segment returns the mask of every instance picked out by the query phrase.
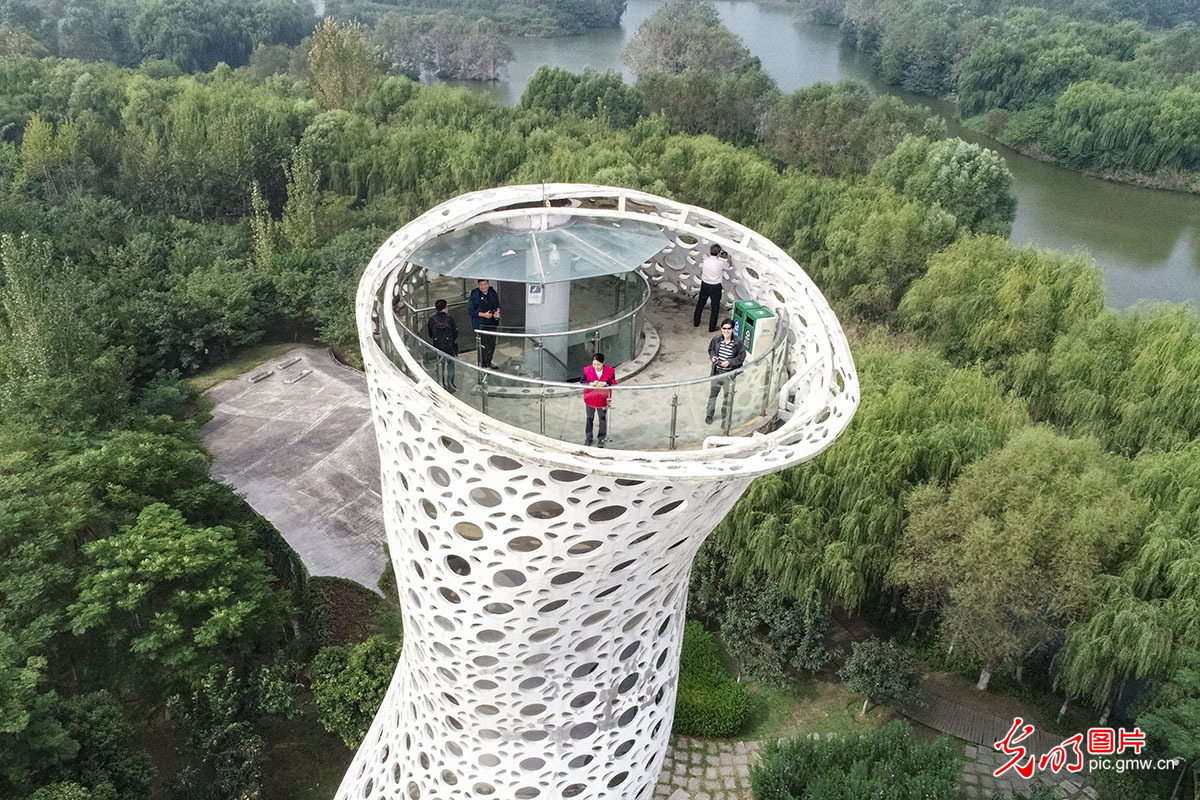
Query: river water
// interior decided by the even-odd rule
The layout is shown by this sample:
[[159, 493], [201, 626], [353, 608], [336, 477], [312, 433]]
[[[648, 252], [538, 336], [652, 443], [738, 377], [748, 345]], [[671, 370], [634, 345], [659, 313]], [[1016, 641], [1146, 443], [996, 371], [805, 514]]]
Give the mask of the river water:
[[[954, 124], [951, 105], [899, 93], [878, 83], [860, 54], [841, 46], [838, 30], [799, 22], [796, 7], [751, 0], [715, 0], [723, 23], [739, 36], [785, 93], [817, 83], [851, 79], [866, 83], [875, 91], [894, 93], [910, 102], [924, 103], [948, 119], [951, 133], [1000, 150], [1013, 174], [1017, 208], [1011, 239], [1016, 244], [1030, 243], [1066, 252], [1087, 251], [1104, 271], [1108, 304], [1121, 309], [1141, 300], [1200, 301], [1200, 197], [1138, 188], [1099, 180], [1027, 158]], [[622, 27], [575, 37], [509, 40], [516, 57], [508, 66], [506, 79], [488, 84], [463, 84], [488, 93], [504, 104], [515, 104], [532, 74], [543, 63], [578, 72], [588, 67], [599, 70], [619, 70], [630, 83], [634, 78], [619, 60], [623, 47], [662, 0], [629, 0]]]

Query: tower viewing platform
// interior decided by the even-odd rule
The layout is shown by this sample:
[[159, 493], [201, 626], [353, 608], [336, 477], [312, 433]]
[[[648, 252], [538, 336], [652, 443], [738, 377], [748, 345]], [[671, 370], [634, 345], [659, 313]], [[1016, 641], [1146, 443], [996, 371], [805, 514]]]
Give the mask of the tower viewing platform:
[[[392, 363], [418, 381], [440, 403], [457, 402], [496, 421], [578, 448], [584, 441], [584, 405], [579, 375], [597, 351], [616, 369], [617, 385], [609, 389], [608, 450], [682, 451], [717, 448], [731, 452], [770, 446], [805, 428], [809, 448], [819, 449], [823, 430], [837, 430], [838, 399], [849, 400], [856, 392], [837, 365], [849, 358], [842, 333], [818, 290], [784, 252], [760, 235], [712, 213], [629, 190], [598, 187], [533, 186], [499, 189], [461, 197], [435, 209], [424, 236], [410, 238], [403, 261], [397, 252], [372, 306], [373, 338]], [[743, 366], [729, 374], [716, 418], [706, 423], [711, 387], [707, 309], [698, 330], [691, 323], [700, 280], [700, 261], [714, 243], [731, 255], [720, 318], [732, 317], [737, 301], [754, 301], [767, 310], [771, 329], [754, 337]], [[499, 289], [503, 322], [494, 330], [472, 331], [468, 315], [468, 297], [481, 277]], [[447, 355], [432, 344], [425, 329], [437, 299], [444, 299], [459, 328], [458, 356]], [[487, 337], [494, 337], [492, 368], [483, 367], [480, 344]], [[497, 209], [484, 196], [498, 192], [519, 193]], [[443, 387], [449, 368], [456, 391]], [[750, 342], [739, 318], [737, 336]], [[637, 247], [621, 246], [622, 239], [635, 238]]]
[[[376, 253], [359, 284], [356, 312], [381, 466], [384, 520], [402, 608], [405, 643], [385, 700], [338, 791], [338, 800], [397, 798], [613, 798], [650, 800], [665, 753], [674, 709], [689, 574], [695, 552], [756, 476], [802, 462], [828, 448], [849, 423], [858, 402], [857, 376], [842, 330], [827, 303], [799, 266], [767, 238], [709, 211], [642, 192], [594, 185], [553, 184], [496, 188], [464, 195], [431, 209], [396, 232]], [[732, 258], [724, 284], [726, 306], [737, 301], [748, 353], [741, 368], [712, 377], [706, 314], [699, 329], [692, 328], [702, 258], [714, 245]], [[585, 444], [585, 391], [610, 392], [608, 447]], [[456, 357], [432, 346], [428, 319], [437, 300], [445, 300], [460, 330]], [[498, 287], [500, 319], [473, 332], [464, 303], [478, 311], [497, 302], [469, 296], [481, 278]], [[617, 385], [581, 386], [580, 373], [598, 350], [616, 370]]]

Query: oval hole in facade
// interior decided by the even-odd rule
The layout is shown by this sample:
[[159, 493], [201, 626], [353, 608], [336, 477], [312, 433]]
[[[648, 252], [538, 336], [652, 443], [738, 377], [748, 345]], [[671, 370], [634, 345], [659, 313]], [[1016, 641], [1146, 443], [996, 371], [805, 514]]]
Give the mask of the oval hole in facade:
[[561, 515], [564, 510], [562, 505], [556, 502], [548, 500], [542, 500], [533, 503], [528, 506], [526, 512], [531, 518], [540, 519], [551, 519]]
[[501, 495], [496, 491], [490, 488], [484, 487], [475, 487], [469, 493], [469, 499], [474, 503], [484, 507], [491, 508], [499, 505], [502, 501]]
[[456, 524], [454, 528], [455, 532], [461, 537], [470, 541], [478, 541], [482, 539], [483, 535], [482, 529], [478, 526], [469, 522], [463, 521]]
[[518, 536], [509, 541], [508, 545], [509, 549], [515, 552], [526, 553], [533, 552], [542, 547], [543, 544], [541, 540], [531, 536]]
[[524, 584], [527, 579], [524, 573], [517, 570], [507, 569], [503, 569], [496, 572], [493, 579], [494, 584], [499, 587], [508, 588], [518, 587]]
[[622, 515], [626, 512], [626, 508], [622, 506], [610, 505], [595, 510], [589, 515], [589, 519], [593, 522], [601, 522], [614, 520]]
[[653, 511], [653, 515], [660, 516], [668, 514], [685, 504], [685, 500], [676, 500], [663, 505]]
[[577, 740], [584, 739], [592, 735], [596, 731], [597, 727], [594, 723], [586, 722], [573, 726], [570, 730], [570, 738]]
[[493, 455], [488, 460], [488, 464], [499, 470], [510, 471], [520, 469], [522, 465], [518, 462], [505, 456], [499, 455]]
[[568, 572], [560, 573], [551, 579], [551, 583], [556, 586], [561, 586], [569, 584], [577, 580], [583, 576], [583, 573], [579, 571], [566, 571]]

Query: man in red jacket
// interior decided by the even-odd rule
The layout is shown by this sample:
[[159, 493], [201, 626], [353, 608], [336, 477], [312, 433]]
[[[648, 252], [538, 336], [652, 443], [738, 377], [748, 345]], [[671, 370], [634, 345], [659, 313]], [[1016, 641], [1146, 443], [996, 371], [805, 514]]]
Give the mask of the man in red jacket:
[[591, 364], [584, 367], [580, 382], [589, 387], [584, 390], [583, 394], [586, 410], [585, 445], [589, 446], [593, 445], [593, 431], [594, 417], [598, 411], [599, 416], [598, 447], [604, 447], [606, 438], [607, 422], [607, 410], [611, 396], [611, 390], [600, 387], [616, 386], [615, 371], [611, 366], [604, 365], [604, 353], [595, 353]]

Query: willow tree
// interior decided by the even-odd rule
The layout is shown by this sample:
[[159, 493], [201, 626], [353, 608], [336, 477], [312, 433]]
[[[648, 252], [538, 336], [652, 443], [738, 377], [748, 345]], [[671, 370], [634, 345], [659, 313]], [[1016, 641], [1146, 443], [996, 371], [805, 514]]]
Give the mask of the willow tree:
[[986, 689], [993, 669], [1018, 669], [1023, 660], [1048, 644], [1069, 621], [1083, 618], [1090, 608], [1099, 575], [1134, 533], [1139, 507], [1121, 483], [1121, 461], [1103, 452], [1095, 440], [1071, 440], [1041, 426], [1020, 431], [1000, 450], [969, 466], [949, 489], [931, 485], [912, 495], [909, 505], [910, 517], [888, 579], [899, 587], [939, 588], [944, 598], [940, 636], [945, 646], [960, 646], [983, 664], [977, 688]]
[[728, 555], [731, 578], [737, 582], [760, 571], [797, 600], [841, 601], [853, 610], [880, 591], [906, 517], [905, 495], [919, 484], [947, 485], [973, 461], [1002, 446], [1010, 433], [1028, 420], [1019, 404], [1005, 398], [996, 384], [975, 370], [957, 369], [926, 348], [905, 349], [898, 341], [879, 336], [854, 348], [864, 393], [853, 423], [836, 446], [809, 464], [757, 480], [717, 529], [718, 542]]
[[1054, 664], [1057, 684], [1094, 705], [1108, 709], [1124, 685], [1131, 680], [1163, 681], [1169, 679], [1181, 662], [1181, 653], [1200, 639], [1200, 541], [1200, 498], [1194, 488], [1200, 484], [1200, 442], [1193, 442], [1172, 452], [1147, 452], [1133, 459], [1131, 489], [1146, 505], [1140, 533], [1118, 571], [1099, 582], [1092, 613], [1068, 627], [1065, 643]]
[[1200, 335], [1200, 316], [1191, 308], [1173, 303], [1139, 307], [1121, 316], [1111, 310], [1080, 321], [1072, 332], [1055, 343], [1046, 368], [1045, 396], [1038, 404], [1055, 423], [1102, 439], [1113, 450], [1131, 455], [1148, 448], [1168, 449], [1182, 445], [1200, 434], [1200, 405], [1194, 401], [1200, 389], [1200, 352], [1195, 345]]
[[891, 319], [904, 292], [925, 270], [930, 256], [952, 241], [957, 230], [954, 217], [943, 210], [903, 198], [887, 189], [864, 201], [848, 205], [831, 218], [825, 241], [825, 256], [812, 270], [813, 278], [836, 307], [864, 320], [884, 323]]
[[1179, 760], [1181, 770], [1171, 799], [1178, 797], [1185, 771], [1190, 772], [1193, 798], [1200, 798], [1200, 652], [1192, 648], [1185, 654], [1181, 666], [1169, 682], [1162, 687], [1150, 708], [1137, 716], [1137, 724], [1165, 748], [1167, 754]]
[[1099, 273], [1092, 261], [1082, 256], [1067, 257], [1030, 248], [1017, 248], [995, 236], [970, 236], [959, 240], [932, 258], [924, 276], [914, 282], [899, 304], [898, 315], [904, 326], [919, 333], [957, 364], [980, 363], [989, 371], [1001, 370], [1009, 383], [1025, 387], [1040, 386], [1047, 356], [1060, 336], [1078, 322], [1099, 315], [1104, 305]]

